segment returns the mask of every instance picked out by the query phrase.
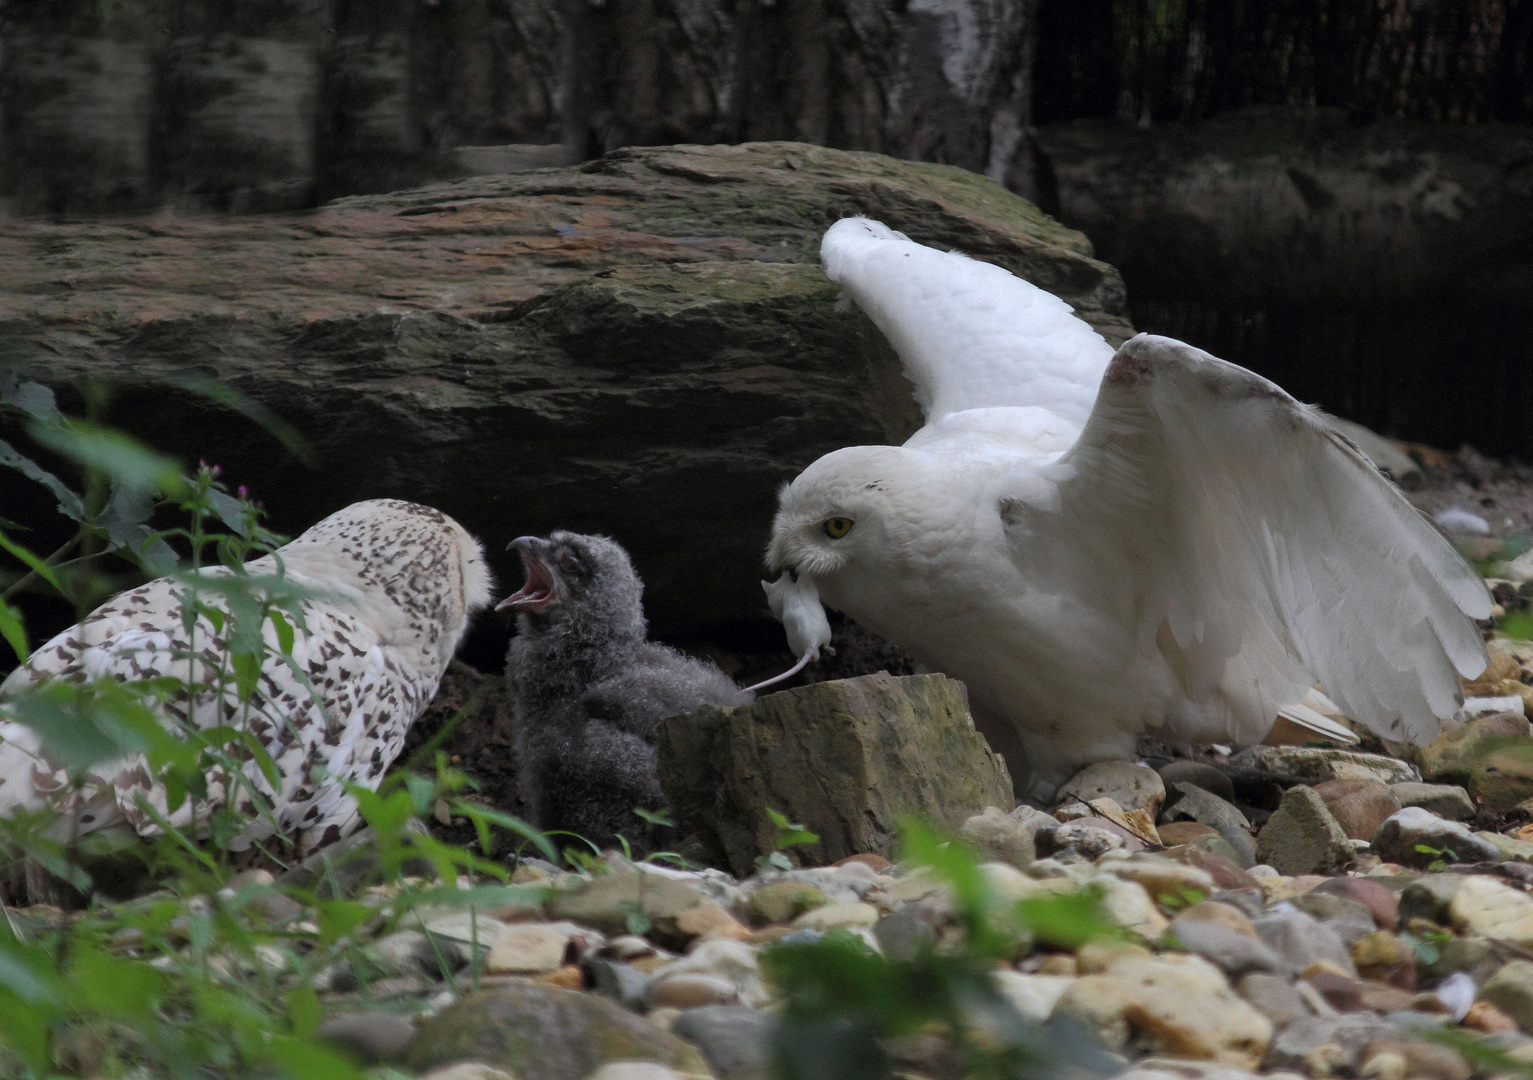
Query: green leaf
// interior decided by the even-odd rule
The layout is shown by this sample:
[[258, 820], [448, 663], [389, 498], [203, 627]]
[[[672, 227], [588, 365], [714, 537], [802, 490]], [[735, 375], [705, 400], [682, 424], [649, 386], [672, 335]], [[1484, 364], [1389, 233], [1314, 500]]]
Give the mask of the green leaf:
[[54, 475], [14, 449], [8, 442], [0, 439], [0, 465], [14, 469], [49, 489], [55, 497], [59, 512], [77, 522], [84, 521], [85, 512], [83, 499]]
[[40, 1076], [52, 1074], [49, 1047], [49, 1014], [6, 990], [0, 990], [0, 1046], [5, 1046], [19, 1055], [30, 1065], [35, 1074]]
[[288, 1018], [294, 1033], [300, 1037], [309, 1035], [318, 1027], [321, 1020], [321, 1009], [315, 989], [307, 985], [301, 985], [287, 992], [285, 1000]]
[[54, 425], [31, 424], [27, 432], [37, 442], [87, 468], [99, 470], [112, 478], [115, 484], [142, 490], [158, 489], [171, 497], [182, 493], [188, 488], [180, 464], [173, 458], [150, 449], [127, 434], [87, 421], [72, 420]]
[[816, 843], [819, 839], [819, 835], [806, 829], [803, 825], [789, 822], [786, 816], [775, 810], [767, 808], [767, 815], [777, 830], [775, 843], [777, 848]]
[[376, 913], [376, 909], [360, 903], [344, 900], [322, 900], [317, 902], [317, 923], [320, 933], [320, 942], [326, 944], [335, 941], [359, 927]]
[[1017, 909], [1021, 920], [1038, 942], [1074, 950], [1092, 940], [1121, 938], [1124, 932], [1106, 913], [1102, 905], [1102, 894], [1099, 889], [1089, 886], [1077, 893], [1042, 894], [1019, 901]]
[[92, 948], [76, 934], [72, 950], [71, 979], [79, 1002], [83, 1007], [110, 1016], [129, 1018], [147, 1018], [153, 1016], [155, 1005], [164, 992], [165, 975], [143, 962], [115, 958]]
[[307, 1040], [284, 1036], [274, 1036], [266, 1047], [266, 1055], [289, 1076], [296, 1080], [365, 1080], [365, 1074], [344, 1056]]
[[0, 530], [0, 548], [17, 558], [51, 585], [62, 595], [69, 595], [52, 570], [43, 560], [24, 547], [9, 539], [4, 532]]
[[0, 634], [11, 647], [17, 657], [18, 663], [25, 663], [30, 653], [21, 613], [3, 600], [0, 600]]
[[286, 656], [291, 656], [295, 641], [295, 633], [292, 626], [279, 610], [272, 610], [268, 612], [268, 617], [274, 628], [276, 635], [280, 652]]

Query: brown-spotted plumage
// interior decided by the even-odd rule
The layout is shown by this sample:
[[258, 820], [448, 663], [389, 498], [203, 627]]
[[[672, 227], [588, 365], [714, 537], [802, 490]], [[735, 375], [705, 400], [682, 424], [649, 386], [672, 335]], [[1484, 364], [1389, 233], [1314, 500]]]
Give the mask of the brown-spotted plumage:
[[[208, 775], [211, 805], [233, 803], [245, 820], [235, 850], [280, 833], [304, 852], [350, 832], [358, 823], [357, 809], [341, 782], [375, 788], [402, 746], [409, 727], [430, 702], [474, 611], [489, 602], [490, 580], [479, 543], [450, 517], [430, 507], [387, 498], [356, 503], [328, 517], [273, 554], [245, 564], [253, 578], [279, 573], [314, 593], [303, 601], [305, 628], [295, 628], [290, 661], [279, 652], [275, 625], [263, 627], [269, 649], [249, 705], [241, 705], [223, 660], [227, 643], [205, 615], [195, 623], [195, 659], [182, 618], [185, 584], [161, 578], [114, 598], [41, 647], [0, 685], [0, 703], [51, 679], [140, 681], [169, 675], [199, 688], [159, 707], [200, 729], [223, 725], [249, 730], [275, 762], [278, 783], [271, 785], [248, 750], [231, 743], [227, 753], [240, 762], [244, 780], [213, 768]], [[139, 799], [166, 815], [166, 795], [139, 754], [97, 765], [74, 787], [64, 770], [41, 754], [35, 732], [17, 722], [0, 722], [0, 814], [22, 809], [55, 809], [82, 834], [110, 828], [150, 837], [160, 830]], [[257, 815], [249, 784], [273, 804], [270, 819]], [[192, 823], [189, 801], [168, 817], [178, 827]], [[199, 598], [222, 609], [219, 592], [209, 590]], [[221, 568], [207, 571], [209, 578], [229, 575]]]

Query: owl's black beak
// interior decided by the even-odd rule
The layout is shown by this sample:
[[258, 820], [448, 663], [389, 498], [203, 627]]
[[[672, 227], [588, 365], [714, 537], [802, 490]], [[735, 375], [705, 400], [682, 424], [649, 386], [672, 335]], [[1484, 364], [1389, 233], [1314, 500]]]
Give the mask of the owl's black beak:
[[552, 545], [548, 540], [531, 536], [523, 536], [511, 541], [507, 550], [516, 549], [521, 555], [527, 576], [524, 586], [495, 606], [495, 611], [535, 612], [547, 608], [557, 601], [558, 578], [545, 556]]

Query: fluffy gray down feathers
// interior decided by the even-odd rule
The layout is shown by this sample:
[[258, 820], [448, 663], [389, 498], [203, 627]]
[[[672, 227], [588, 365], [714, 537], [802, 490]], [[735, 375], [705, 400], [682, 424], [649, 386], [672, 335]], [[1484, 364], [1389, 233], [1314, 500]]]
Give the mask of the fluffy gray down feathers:
[[[661, 720], [707, 704], [738, 705], [754, 700], [715, 666], [648, 640], [642, 605], [642, 584], [623, 548], [607, 537], [557, 532], [544, 541], [528, 537], [517, 541], [529, 570], [529, 585], [502, 605], [518, 611], [518, 633], [508, 650], [507, 677], [516, 712], [519, 784], [532, 821], [541, 828], [570, 830], [605, 848], [622, 834], [639, 853], [650, 849], [654, 832], [634, 812], [636, 808], [655, 810], [665, 806], [657, 775], [657, 742]], [[523, 599], [543, 571], [547, 598]]]

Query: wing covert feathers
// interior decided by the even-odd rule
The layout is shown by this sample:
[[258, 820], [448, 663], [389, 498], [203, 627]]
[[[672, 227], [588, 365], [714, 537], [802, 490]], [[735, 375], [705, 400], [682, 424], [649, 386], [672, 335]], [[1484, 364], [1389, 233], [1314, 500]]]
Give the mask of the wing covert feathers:
[[968, 409], [1031, 405], [1047, 409], [1078, 426], [1085, 422], [1113, 349], [1062, 300], [997, 266], [918, 244], [878, 222], [863, 218], [846, 218], [833, 225], [822, 238], [821, 257], [825, 273], [871, 318], [899, 354], [928, 422]]
[[1078, 470], [1060, 489], [1073, 534], [1113, 536], [1118, 564], [1133, 566], [1132, 590], [1140, 640], [1159, 644], [1191, 699], [1209, 703], [1210, 715], [1185, 719], [1205, 731], [1223, 719], [1227, 737], [1240, 742], [1259, 741], [1274, 716], [1300, 702], [1316, 680], [1344, 713], [1390, 740], [1428, 742], [1462, 701], [1458, 676], [1473, 677], [1486, 666], [1484, 646], [1472, 620], [1488, 617], [1492, 602], [1479, 576], [1356, 447], [1270, 381], [1173, 339], [1140, 334], [1122, 347], [1104, 373], [1099, 400], [1079, 441], [1064, 459]]

